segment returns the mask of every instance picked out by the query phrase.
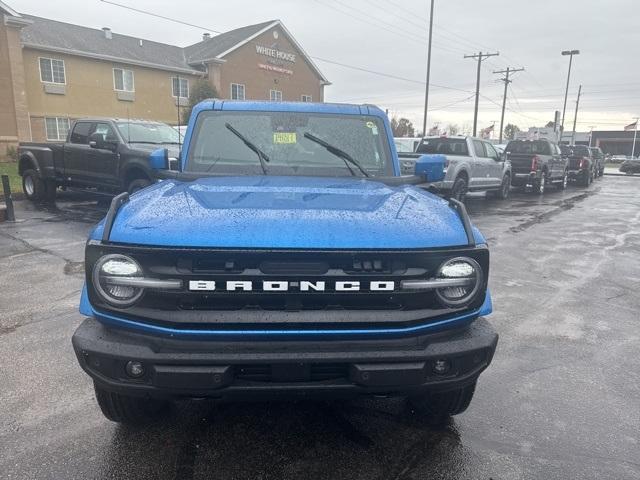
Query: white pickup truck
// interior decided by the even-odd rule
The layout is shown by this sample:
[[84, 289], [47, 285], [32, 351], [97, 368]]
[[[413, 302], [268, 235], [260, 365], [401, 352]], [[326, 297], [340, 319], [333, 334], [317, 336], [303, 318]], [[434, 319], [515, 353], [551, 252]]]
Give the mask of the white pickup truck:
[[490, 195], [502, 199], [508, 198], [511, 182], [511, 169], [510, 162], [497, 152], [491, 143], [485, 140], [467, 136], [445, 136], [441, 137], [426, 137], [421, 140], [414, 154], [400, 154], [402, 173], [412, 171], [415, 158], [424, 154], [441, 154], [446, 156], [444, 180], [431, 185], [445, 195], [463, 201], [468, 191], [487, 191]]

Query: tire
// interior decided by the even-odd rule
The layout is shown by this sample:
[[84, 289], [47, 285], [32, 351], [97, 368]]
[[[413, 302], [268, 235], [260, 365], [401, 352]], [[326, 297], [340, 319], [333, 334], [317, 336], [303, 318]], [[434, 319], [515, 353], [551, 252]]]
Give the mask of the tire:
[[583, 179], [582, 177], [581, 185], [586, 188], [589, 187], [590, 184], [592, 180], [592, 175], [590, 170], [588, 173], [589, 174], [584, 175]]
[[140, 397], [132, 397], [104, 390], [94, 383], [95, 396], [98, 404], [104, 416], [111, 421], [129, 425], [142, 425], [150, 423], [159, 419], [168, 410], [169, 402], [160, 400]]
[[557, 184], [557, 188], [560, 190], [564, 190], [567, 188], [568, 182], [568, 172], [569, 171], [565, 170], [563, 176], [562, 181]]
[[464, 412], [468, 407], [473, 397], [476, 385], [475, 381], [473, 384], [451, 391], [432, 393], [427, 393], [409, 397], [408, 400], [413, 409], [431, 425], [439, 425], [447, 422], [450, 417]]
[[511, 184], [511, 177], [509, 173], [506, 173], [503, 177], [500, 189], [495, 192], [495, 197], [501, 200], [506, 200], [509, 195]]
[[540, 178], [534, 180], [533, 185], [533, 192], [537, 194], [542, 195], [544, 194], [548, 183], [547, 173], [543, 170]]
[[464, 202], [467, 192], [468, 186], [467, 181], [465, 177], [460, 176], [455, 180], [449, 196], [452, 198], [461, 202]]
[[143, 178], [137, 178], [139, 179], [135, 179], [130, 182], [127, 188], [128, 194], [132, 194], [150, 185], [151, 184], [150, 180]]
[[46, 186], [44, 182], [40, 177], [36, 171], [32, 169], [28, 169], [23, 172], [22, 177], [22, 186], [25, 197], [29, 200], [38, 202], [44, 200], [46, 197]]

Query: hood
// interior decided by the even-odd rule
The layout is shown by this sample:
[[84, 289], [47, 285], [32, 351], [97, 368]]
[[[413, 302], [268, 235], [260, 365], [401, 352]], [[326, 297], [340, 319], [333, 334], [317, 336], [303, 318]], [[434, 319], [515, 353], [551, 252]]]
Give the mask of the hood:
[[[374, 181], [352, 178], [246, 176], [242, 177], [209, 177], [190, 182], [167, 180], [132, 195], [129, 202], [122, 206], [115, 220], [110, 237], [112, 242], [155, 246], [241, 248], [362, 249], [434, 248], [466, 245], [467, 240], [461, 220], [445, 200], [413, 187], [406, 186], [393, 188]], [[100, 223], [91, 238], [101, 238], [102, 227]], [[476, 230], [477, 243], [485, 242]]]

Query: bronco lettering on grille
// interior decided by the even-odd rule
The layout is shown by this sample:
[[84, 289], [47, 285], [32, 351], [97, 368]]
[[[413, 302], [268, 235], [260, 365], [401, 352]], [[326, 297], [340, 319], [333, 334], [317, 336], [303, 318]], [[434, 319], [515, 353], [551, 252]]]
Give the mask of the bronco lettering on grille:
[[351, 292], [366, 291], [375, 292], [394, 291], [396, 286], [395, 281], [370, 281], [366, 282], [356, 281], [337, 281], [329, 284], [325, 281], [279, 281], [267, 280], [259, 282], [234, 280], [220, 281], [190, 280], [189, 285], [189, 291], [206, 291], [247, 292], [257, 291], [270, 292], [285, 292], [289, 291], [310, 292], [323, 292], [327, 291], [346, 292]]

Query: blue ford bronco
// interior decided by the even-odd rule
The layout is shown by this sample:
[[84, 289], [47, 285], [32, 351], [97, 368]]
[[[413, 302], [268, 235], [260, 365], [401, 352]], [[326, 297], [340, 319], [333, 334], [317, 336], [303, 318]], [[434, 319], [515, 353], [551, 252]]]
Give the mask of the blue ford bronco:
[[87, 317], [74, 333], [72, 342], [80, 365], [93, 379], [97, 401], [105, 416], [112, 421], [133, 424], [154, 420], [176, 398], [206, 398], [235, 401], [269, 398], [350, 397], [360, 395], [404, 396], [429, 421], [440, 422], [468, 408], [479, 375], [491, 362], [498, 336], [483, 317], [492, 311], [488, 287], [489, 253], [485, 239], [471, 224], [463, 203], [437, 197], [419, 185], [443, 179], [444, 158], [438, 155], [424, 155], [416, 160], [414, 175], [402, 176], [389, 122], [382, 110], [369, 105], [255, 102], [208, 100], [194, 107], [176, 171], [169, 170], [166, 149], [151, 153], [151, 163], [164, 179], [132, 195], [124, 193], [114, 198], [106, 216], [92, 232], [86, 246], [86, 280], [79, 311]]

